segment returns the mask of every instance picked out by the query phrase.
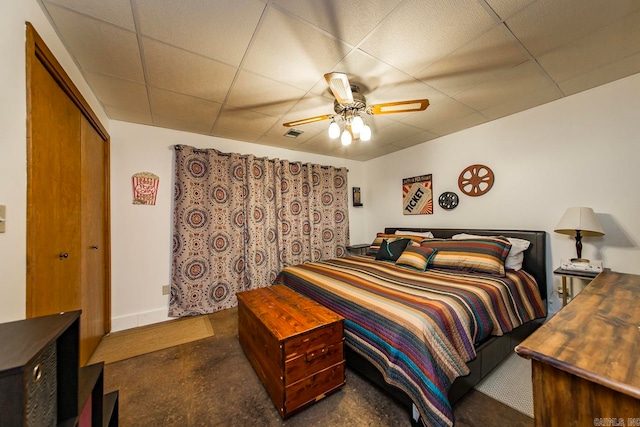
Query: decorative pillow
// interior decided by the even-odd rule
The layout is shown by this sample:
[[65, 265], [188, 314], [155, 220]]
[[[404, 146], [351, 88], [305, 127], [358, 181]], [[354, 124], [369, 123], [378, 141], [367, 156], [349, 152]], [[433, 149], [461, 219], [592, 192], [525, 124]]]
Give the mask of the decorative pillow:
[[409, 244], [397, 260], [396, 265], [413, 268], [422, 271], [426, 270], [430, 260], [436, 252], [436, 249], [425, 246]]
[[398, 239], [407, 238], [413, 242], [420, 243], [424, 237], [411, 235], [390, 234], [382, 233], [377, 233], [377, 236], [369, 247], [366, 254], [368, 255], [375, 256], [379, 249], [383, 239], [385, 239], [388, 241], [393, 241]]
[[384, 238], [376, 255], [376, 260], [385, 260], [396, 261], [400, 256], [403, 252], [409, 243], [411, 239], [397, 239], [390, 242], [385, 239]]
[[436, 249], [436, 252], [430, 262], [430, 266], [437, 268], [445, 268], [501, 275], [505, 276], [505, 267], [504, 262], [511, 248], [511, 243], [504, 238], [482, 237], [484, 238], [466, 239], [436, 239], [426, 240], [420, 245]]
[[424, 238], [434, 238], [434, 235], [429, 231], [425, 232], [407, 231], [400, 230], [396, 230], [395, 233], [397, 235], [405, 235], [420, 236]]
[[[505, 258], [505, 268], [516, 270], [522, 269], [524, 257], [524, 252], [530, 247], [530, 241], [523, 239], [508, 237], [506, 238], [512, 245], [506, 260]], [[463, 233], [452, 236], [452, 239], [465, 239], [484, 238], [488, 236], [484, 236]], [[497, 236], [489, 236], [492, 237], [499, 237]], [[500, 236], [501, 238], [505, 237]]]

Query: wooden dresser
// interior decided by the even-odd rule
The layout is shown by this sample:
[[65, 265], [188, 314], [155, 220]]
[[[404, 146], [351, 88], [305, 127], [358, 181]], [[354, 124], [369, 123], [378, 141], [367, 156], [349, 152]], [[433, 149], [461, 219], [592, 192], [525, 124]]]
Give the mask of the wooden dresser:
[[327, 394], [338, 389], [345, 384], [345, 364], [343, 344], [343, 318], [335, 313], [283, 285], [277, 285], [238, 293], [238, 323], [239, 341], [247, 357], [282, 417], [285, 418], [300, 409], [323, 398]]
[[569, 426], [640, 425], [640, 276], [606, 271], [597, 276], [578, 296], [515, 349], [518, 354], [532, 360], [532, 371], [535, 425], [540, 427]]

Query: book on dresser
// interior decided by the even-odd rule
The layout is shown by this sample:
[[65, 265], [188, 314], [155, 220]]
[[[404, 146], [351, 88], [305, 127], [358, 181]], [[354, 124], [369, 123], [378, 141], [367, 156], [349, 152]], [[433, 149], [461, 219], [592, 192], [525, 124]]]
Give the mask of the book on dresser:
[[114, 427], [118, 425], [118, 391], [103, 395], [103, 363], [79, 367], [79, 336], [80, 310], [0, 324], [0, 410], [0, 427], [63, 426], [103, 426]]

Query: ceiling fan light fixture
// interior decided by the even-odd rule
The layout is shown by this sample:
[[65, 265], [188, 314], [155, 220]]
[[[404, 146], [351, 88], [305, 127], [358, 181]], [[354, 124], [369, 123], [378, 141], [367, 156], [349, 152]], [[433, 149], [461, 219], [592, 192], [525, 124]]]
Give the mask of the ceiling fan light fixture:
[[341, 142], [343, 146], [347, 146], [351, 144], [352, 140], [352, 137], [350, 132], [345, 128], [341, 136]]
[[365, 142], [370, 140], [372, 135], [371, 128], [367, 125], [365, 124], [360, 132], [360, 140], [365, 141]]
[[340, 126], [335, 121], [335, 119], [332, 119], [332, 121], [329, 127], [328, 132], [329, 136], [331, 139], [335, 139], [339, 137], [340, 135]]
[[355, 134], [359, 134], [361, 133], [364, 126], [364, 122], [362, 118], [358, 115], [356, 115], [353, 119], [351, 124], [352, 130]]

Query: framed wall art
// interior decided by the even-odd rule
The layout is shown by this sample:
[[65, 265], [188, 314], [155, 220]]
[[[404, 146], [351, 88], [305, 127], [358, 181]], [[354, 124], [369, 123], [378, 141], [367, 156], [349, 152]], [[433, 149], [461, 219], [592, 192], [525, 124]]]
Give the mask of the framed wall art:
[[155, 205], [156, 201], [159, 184], [159, 177], [153, 173], [147, 172], [141, 172], [133, 175], [132, 178], [133, 202], [134, 205]]
[[433, 214], [432, 174], [403, 179], [402, 183], [403, 201], [403, 214], [406, 215]]

